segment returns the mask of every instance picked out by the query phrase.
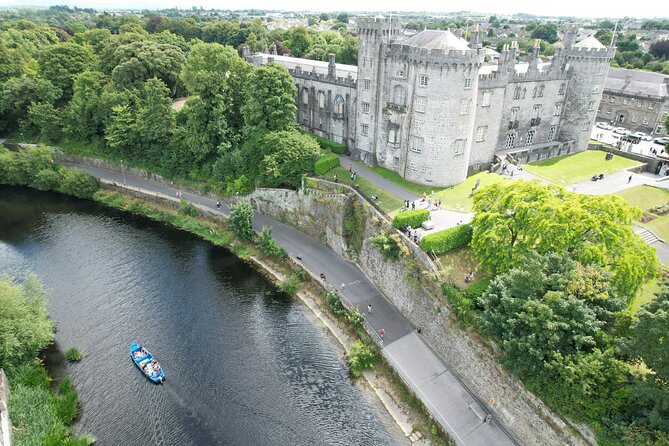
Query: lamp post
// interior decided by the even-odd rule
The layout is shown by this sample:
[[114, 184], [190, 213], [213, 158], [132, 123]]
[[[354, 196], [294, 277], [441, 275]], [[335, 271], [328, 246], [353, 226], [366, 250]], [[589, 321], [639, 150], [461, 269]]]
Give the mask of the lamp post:
[[25, 141], [23, 132], [21, 132], [20, 135], [22, 139], [23, 144], [25, 144]]
[[122, 168], [123, 183], [126, 184], [126, 180], [124, 172], [123, 160], [120, 160], [121, 170]]

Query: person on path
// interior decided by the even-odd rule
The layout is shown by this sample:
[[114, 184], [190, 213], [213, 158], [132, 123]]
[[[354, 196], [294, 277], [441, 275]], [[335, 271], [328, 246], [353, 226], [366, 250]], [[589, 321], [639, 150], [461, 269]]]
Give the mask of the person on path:
[[334, 182], [337, 183], [338, 183], [338, 177], [336, 173], [334, 176]]
[[219, 209], [221, 208], [221, 203], [222, 202], [218, 201], [216, 203], [216, 208]]
[[372, 305], [370, 304], [368, 304], [367, 309], [367, 313], [371, 315], [372, 313]]
[[320, 279], [324, 282], [326, 281], [326, 277], [324, 273], [321, 272], [320, 275]]
[[631, 174], [628, 179], [628, 185], [631, 181], [633, 176], [633, 174]]
[[414, 200], [411, 204], [411, 209], [414, 210], [415, 210], [416, 206], [415, 202]]
[[385, 332], [386, 331], [382, 328], [378, 330], [378, 333], [381, 339], [383, 340]]
[[354, 172], [352, 170], [352, 164], [349, 164], [349, 169], [348, 169], [350, 173]]

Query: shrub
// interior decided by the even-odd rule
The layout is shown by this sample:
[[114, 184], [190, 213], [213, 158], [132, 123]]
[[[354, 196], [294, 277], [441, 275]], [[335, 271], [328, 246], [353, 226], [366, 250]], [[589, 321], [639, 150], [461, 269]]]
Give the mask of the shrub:
[[179, 212], [184, 215], [187, 216], [194, 217], [198, 216], [198, 212], [197, 208], [190, 203], [189, 203], [185, 200], [181, 199], [179, 205]]
[[77, 362], [81, 360], [83, 356], [82, 352], [78, 349], [74, 347], [72, 347], [65, 352], [65, 355], [68, 360], [72, 362]]
[[283, 281], [279, 285], [279, 289], [283, 292], [290, 295], [294, 295], [298, 292], [302, 285], [303, 280], [301, 278], [297, 273], [295, 273]]
[[79, 198], [88, 199], [92, 198], [93, 194], [99, 189], [99, 185], [98, 180], [88, 173], [74, 169], [64, 169], [63, 180], [58, 190], [60, 192], [75, 196]]
[[321, 156], [315, 163], [314, 167], [314, 171], [316, 175], [324, 175], [332, 169], [340, 165], [340, 161], [338, 157], [334, 154], [329, 153]]
[[481, 295], [483, 295], [488, 288], [492, 279], [488, 277], [472, 283], [465, 289], [464, 293], [467, 298], [473, 302], [476, 302]]
[[44, 191], [55, 190], [59, 187], [63, 179], [60, 171], [53, 169], [43, 169], [36, 174], [34, 178], [30, 181], [29, 186], [36, 189]]
[[230, 212], [229, 223], [230, 227], [240, 239], [248, 241], [252, 240], [254, 235], [253, 226], [253, 215], [254, 215], [252, 206], [248, 202], [240, 201], [238, 203], [230, 207]]
[[388, 232], [384, 232], [370, 238], [370, 243], [380, 251], [383, 256], [384, 260], [396, 260], [400, 257], [401, 251], [399, 244], [395, 237], [392, 236], [395, 235]]
[[328, 304], [336, 316], [341, 317], [346, 314], [346, 310], [341, 302], [339, 296], [336, 291], [332, 290], [327, 292], [325, 297]]
[[347, 148], [342, 144], [335, 142], [319, 136], [315, 136], [315, 138], [322, 149], [330, 151], [337, 154], [344, 154], [347, 152]]
[[423, 236], [420, 244], [422, 249], [426, 252], [433, 252], [436, 254], [443, 254], [467, 244], [472, 240], [472, 228], [470, 224], [465, 224], [427, 235]]
[[417, 228], [424, 222], [430, 219], [430, 212], [426, 209], [419, 210], [406, 211], [398, 214], [394, 217], [393, 222], [393, 226], [398, 229], [401, 229], [408, 225], [412, 228]]
[[288, 254], [286, 250], [277, 244], [277, 243], [272, 237], [271, 232], [271, 228], [264, 226], [259, 234], [258, 243], [260, 249], [265, 255], [278, 257], [279, 259], [284, 260], [288, 259]]
[[348, 321], [354, 330], [363, 326], [365, 318], [364, 314], [357, 308], [353, 308], [348, 315]]
[[366, 215], [365, 208], [359, 200], [353, 198], [347, 202], [344, 218], [344, 237], [347, 243], [349, 253], [355, 257], [359, 254], [362, 247], [366, 222]]
[[476, 319], [475, 304], [474, 300], [469, 299], [467, 295], [454, 286], [448, 283], [442, 283], [442, 292], [447, 299], [450, 307], [460, 321], [465, 324], [469, 325], [473, 323]]
[[656, 214], [663, 214], [669, 212], [669, 203], [661, 203], [663, 204], [656, 205], [650, 208], [649, 211]]
[[351, 348], [347, 355], [349, 366], [352, 374], [357, 377], [361, 376], [364, 370], [373, 368], [376, 358], [376, 353], [372, 347], [367, 345], [360, 341], [356, 341], [351, 347]]

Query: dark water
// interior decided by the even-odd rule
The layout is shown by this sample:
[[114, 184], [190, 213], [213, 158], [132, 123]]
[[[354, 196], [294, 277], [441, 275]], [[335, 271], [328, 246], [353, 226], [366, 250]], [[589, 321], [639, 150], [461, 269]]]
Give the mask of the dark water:
[[[66, 197], [20, 189], [0, 188], [0, 271], [18, 279], [33, 270], [51, 291], [47, 308], [58, 326], [56, 341], [62, 351], [74, 345], [88, 354], [79, 364], [63, 364], [57, 372], [70, 374], [82, 400], [82, 413], [76, 427], [79, 432], [91, 432], [101, 445], [382, 445], [403, 443], [403, 436], [368, 391], [350, 382], [337, 348], [302, 305], [282, 295], [253, 269], [224, 251], [194, 237], [153, 222]], [[150, 383], [129, 360], [128, 346], [133, 340], [141, 341], [161, 362], [168, 378], [163, 387]]]

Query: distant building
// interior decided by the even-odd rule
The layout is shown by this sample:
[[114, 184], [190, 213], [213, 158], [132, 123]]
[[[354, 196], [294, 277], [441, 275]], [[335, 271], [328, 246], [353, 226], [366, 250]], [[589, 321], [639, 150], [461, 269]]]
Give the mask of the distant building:
[[663, 124], [669, 113], [669, 75], [630, 69], [618, 68], [610, 68], [604, 88], [604, 94], [598, 110], [597, 119], [616, 126], [620, 126], [635, 132], [640, 131], [654, 136], [667, 135], [667, 131]]
[[449, 31], [424, 30], [410, 37], [404, 36], [399, 21], [384, 18], [358, 19], [358, 67], [336, 64], [332, 55], [329, 63], [267, 54], [251, 55], [246, 49], [245, 57], [257, 65], [273, 62], [287, 66], [298, 89], [297, 120], [304, 129], [347, 145], [353, 157], [371, 165], [380, 165], [393, 170], [412, 182], [440, 187], [458, 184], [470, 173], [486, 169], [510, 155], [522, 162], [557, 156], [586, 149], [604, 87], [607, 71], [616, 49], [604, 46], [592, 36], [576, 43], [576, 29], [569, 27], [551, 62], [545, 63], [539, 59], [539, 47], [537, 41], [527, 62], [517, 63], [517, 43], [506, 45], [496, 61], [486, 62], [481, 33], [475, 24], [470, 31], [471, 39], [466, 41]]

